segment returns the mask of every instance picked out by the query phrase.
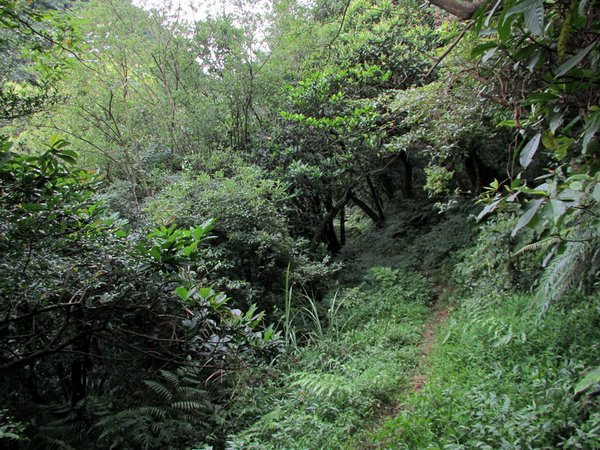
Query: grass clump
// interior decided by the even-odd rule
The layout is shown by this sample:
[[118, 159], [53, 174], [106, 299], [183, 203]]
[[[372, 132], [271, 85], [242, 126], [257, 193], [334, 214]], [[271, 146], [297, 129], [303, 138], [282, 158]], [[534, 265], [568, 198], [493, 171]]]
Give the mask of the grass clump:
[[[359, 432], [395, 406], [396, 399], [408, 386], [420, 353], [420, 340], [430, 312], [428, 305], [432, 298], [431, 286], [424, 278], [415, 274], [379, 267], [371, 270], [360, 285], [337, 293], [336, 301], [341, 305], [335, 318], [324, 320], [326, 326], [322, 335], [287, 355], [274, 366], [266, 380], [237, 398], [240, 405], [254, 404], [254, 413], [262, 409], [262, 416], [244, 430], [231, 437], [227, 445], [228, 449], [291, 449], [320, 449], [345, 448], [351, 446]], [[320, 308], [327, 312], [327, 300]]]
[[579, 448], [583, 449], [600, 448], [600, 411], [594, 399], [585, 395], [575, 395], [574, 388], [585, 370], [598, 366], [600, 351], [600, 329], [598, 315], [600, 296], [596, 295], [571, 305], [569, 309], [553, 309], [543, 321], [536, 324], [536, 311], [531, 306], [531, 295], [514, 295], [509, 297], [492, 296], [484, 299], [470, 299], [455, 313], [440, 334], [442, 340], [431, 356], [428, 382], [423, 390], [416, 395], [408, 396], [399, 416], [388, 420], [371, 438], [373, 448], [392, 449], [458, 449]]

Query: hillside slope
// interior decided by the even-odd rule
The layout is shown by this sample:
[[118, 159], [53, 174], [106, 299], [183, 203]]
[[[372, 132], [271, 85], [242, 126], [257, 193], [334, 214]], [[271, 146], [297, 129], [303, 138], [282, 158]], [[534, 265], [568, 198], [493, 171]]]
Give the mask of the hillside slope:
[[229, 439], [225, 448], [320, 449], [353, 448], [409, 449], [435, 448], [597, 448], [600, 418], [597, 405], [587, 392], [575, 396], [573, 389], [584, 371], [598, 364], [600, 328], [598, 324], [599, 295], [569, 300], [573, 303], [558, 306], [538, 324], [531, 296], [512, 289], [497, 290], [493, 279], [471, 280], [470, 287], [456, 283], [467, 266], [475, 273], [480, 260], [481, 241], [490, 238], [485, 231], [477, 243], [476, 230], [464, 209], [439, 216], [432, 215], [423, 205], [407, 202], [387, 216], [392, 218], [383, 230], [363, 229], [355, 222], [355, 240], [342, 254], [347, 268], [324, 301], [318, 301], [299, 288], [291, 293], [296, 347], [259, 376], [252, 371], [246, 375], [255, 379], [252, 390], [241, 392], [234, 404], [248, 425]]

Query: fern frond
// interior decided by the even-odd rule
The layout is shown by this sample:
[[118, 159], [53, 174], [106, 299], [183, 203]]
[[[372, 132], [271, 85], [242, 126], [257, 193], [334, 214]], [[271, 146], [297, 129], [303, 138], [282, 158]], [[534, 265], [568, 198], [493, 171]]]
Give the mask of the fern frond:
[[157, 423], [153, 423], [150, 427], [151, 431], [154, 433], [158, 435], [161, 435], [161, 433], [164, 433], [163, 428], [165, 427], [161, 424]]
[[350, 386], [343, 377], [334, 374], [322, 373], [316, 373], [300, 372], [291, 377], [296, 379], [290, 384], [293, 386], [298, 387], [310, 392], [314, 395], [319, 396], [331, 397], [334, 395], [347, 394], [351, 391]]
[[141, 407], [136, 409], [136, 414], [141, 415], [149, 415], [156, 418], [160, 420], [165, 420], [167, 416], [167, 412], [163, 408], [159, 407], [151, 406], [147, 406], [145, 407]]
[[161, 383], [156, 381], [150, 380], [144, 380], [144, 384], [149, 387], [151, 391], [158, 395], [162, 401], [166, 402], [170, 402], [174, 396], [167, 387]]
[[463, 304], [462, 308], [466, 313], [470, 320], [468, 321], [471, 323], [478, 323], [489, 309], [492, 303], [488, 298], [475, 297], [466, 299]]
[[175, 402], [170, 405], [171, 408], [174, 409], [191, 412], [190, 411], [200, 410], [204, 408], [204, 404], [201, 402], [194, 401], [188, 400], [184, 400], [186, 401], [179, 401]]
[[538, 308], [540, 318], [544, 316], [551, 304], [563, 296], [589, 273], [597, 269], [593, 264], [599, 264], [595, 256], [600, 250], [600, 240], [598, 235], [590, 230], [584, 230], [575, 234], [567, 244], [563, 253], [554, 257], [544, 272], [535, 300]]
[[153, 441], [150, 434], [143, 434], [141, 437], [141, 442], [143, 446], [143, 448], [152, 448], [153, 444]]
[[178, 386], [181, 380], [180, 374], [165, 370], [161, 370], [160, 372], [163, 378], [173, 385]]
[[202, 389], [190, 386], [182, 386], [177, 389], [177, 394], [181, 394], [187, 398], [192, 398], [203, 399], [207, 397], [208, 395], [206, 391]]
[[70, 446], [65, 442], [59, 439], [54, 438], [46, 436], [43, 436], [44, 441], [50, 446], [46, 448], [52, 449], [69, 450], [75, 450], [74, 448]]
[[545, 239], [526, 245], [513, 254], [512, 257], [517, 258], [528, 252], [533, 252], [550, 247], [550, 246], [555, 245], [561, 242], [560, 238], [556, 236], [552, 236]]

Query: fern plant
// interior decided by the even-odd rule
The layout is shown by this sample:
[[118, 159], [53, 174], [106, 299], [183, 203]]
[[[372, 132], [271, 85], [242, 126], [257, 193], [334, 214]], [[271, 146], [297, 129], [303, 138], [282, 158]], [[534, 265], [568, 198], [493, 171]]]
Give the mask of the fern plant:
[[7, 442], [11, 440], [14, 441], [22, 440], [23, 439], [22, 435], [25, 428], [24, 424], [15, 421], [11, 416], [7, 415], [7, 410], [4, 409], [0, 409], [0, 443], [3, 441]]
[[573, 233], [568, 241], [564, 242], [564, 249], [561, 254], [555, 256], [547, 267], [541, 279], [536, 298], [540, 316], [544, 315], [552, 303], [557, 301], [562, 297], [572, 288], [579, 284], [591, 284], [600, 268], [600, 236], [595, 226], [577, 230]]
[[143, 449], [164, 448], [184, 448], [191, 442], [197, 442], [210, 433], [210, 428], [220, 421], [219, 408], [209, 400], [208, 392], [203, 388], [199, 371], [194, 368], [184, 367], [174, 372], [162, 369], [158, 378], [143, 381], [146, 389], [144, 398], [152, 400], [108, 416], [96, 422], [93, 428], [99, 433], [98, 442], [105, 448], [138, 448]]
[[291, 386], [298, 387], [307, 392], [315, 396], [327, 398], [338, 396], [339, 397], [346, 397], [351, 391], [350, 384], [341, 376], [329, 373], [320, 373], [298, 372], [293, 374]]

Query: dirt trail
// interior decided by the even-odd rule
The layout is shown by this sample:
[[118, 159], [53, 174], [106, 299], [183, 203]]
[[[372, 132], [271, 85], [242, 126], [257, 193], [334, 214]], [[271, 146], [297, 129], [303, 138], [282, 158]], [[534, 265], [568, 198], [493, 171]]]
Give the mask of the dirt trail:
[[[409, 384], [410, 388], [407, 392], [407, 395], [418, 392], [424, 387], [427, 382], [426, 369], [431, 351], [435, 343], [437, 330], [440, 326], [444, 324], [448, 317], [450, 312], [447, 306], [445, 306], [445, 299], [451, 291], [451, 287], [443, 283], [436, 283], [434, 287], [436, 294], [435, 302], [431, 307], [433, 313], [432, 317], [426, 324], [421, 339], [421, 344], [420, 348], [421, 352], [420, 359], [416, 368], [416, 372]], [[394, 417], [400, 414], [402, 408], [399, 403], [393, 403], [377, 412], [382, 420], [387, 417]], [[363, 442], [362, 449], [369, 450], [383, 447], [374, 445], [373, 443]]]
[[431, 350], [435, 342], [436, 334], [437, 329], [447, 320], [449, 314], [449, 310], [445, 305], [445, 299], [451, 292], [451, 287], [444, 283], [437, 283], [433, 286], [436, 293], [436, 298], [435, 302], [432, 306], [433, 312], [433, 318], [426, 324], [425, 329], [422, 335], [421, 354], [418, 366], [418, 372], [412, 378], [410, 385], [413, 392], [417, 392], [423, 388], [427, 381], [427, 377], [424, 373]]
[[[419, 365], [419, 372], [422, 372], [426, 364], [435, 340], [437, 329], [446, 321], [449, 314], [449, 310], [443, 306], [441, 307], [436, 307], [433, 317], [426, 325], [425, 329], [422, 335], [421, 355]], [[412, 379], [410, 385], [412, 391], [417, 392], [424, 386], [427, 381], [427, 377], [422, 373], [417, 373]]]

